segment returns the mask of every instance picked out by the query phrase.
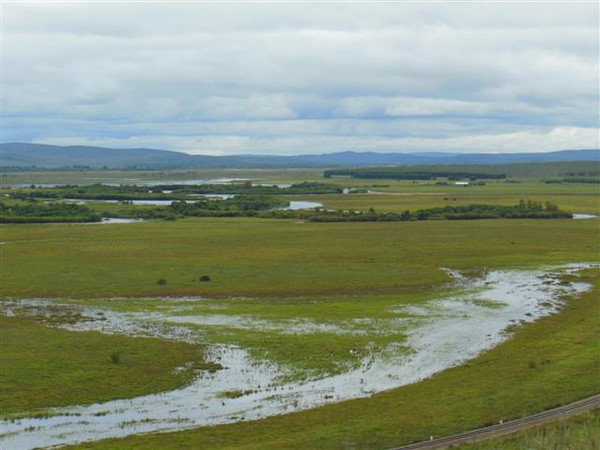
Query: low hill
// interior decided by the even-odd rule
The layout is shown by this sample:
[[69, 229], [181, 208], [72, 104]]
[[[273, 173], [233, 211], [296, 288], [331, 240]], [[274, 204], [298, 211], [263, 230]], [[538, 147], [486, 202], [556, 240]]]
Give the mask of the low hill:
[[143, 168], [306, 168], [408, 165], [454, 164], [477, 164], [488, 165], [530, 162], [581, 161], [599, 161], [599, 150], [568, 150], [544, 153], [514, 153], [494, 154], [480, 153], [474, 154], [440, 153], [403, 153], [343, 152], [321, 154], [290, 156], [249, 155], [217, 156], [191, 155], [179, 152], [141, 148], [117, 149], [87, 146], [60, 146], [25, 143], [0, 143], [0, 166], [7, 168], [12, 167], [28, 167], [49, 168], [72, 167]]

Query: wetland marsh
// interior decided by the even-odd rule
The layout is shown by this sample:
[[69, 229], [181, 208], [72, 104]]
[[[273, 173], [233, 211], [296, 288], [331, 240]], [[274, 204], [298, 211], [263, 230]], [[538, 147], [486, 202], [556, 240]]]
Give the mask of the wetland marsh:
[[[560, 275], [571, 276], [592, 266], [583, 264], [540, 271], [491, 271], [479, 279], [469, 281], [460, 275], [455, 296], [413, 304], [391, 304], [388, 318], [349, 318], [339, 323], [316, 323], [298, 318], [277, 321], [227, 314], [227, 301], [214, 303], [207, 299], [168, 299], [137, 302], [135, 311], [120, 312], [77, 305], [72, 302], [65, 306], [76, 319], [68, 323], [54, 322], [57, 326], [72, 330], [92, 330], [110, 334], [149, 335], [155, 337], [208, 344], [204, 359], [221, 368], [202, 374], [186, 387], [178, 390], [84, 407], [78, 406], [48, 410], [48, 417], [2, 421], [3, 443], [9, 447], [33, 448], [155, 431], [172, 430], [250, 420], [317, 407], [330, 403], [363, 397], [418, 381], [450, 367], [465, 362], [510, 337], [509, 328], [560, 311], [562, 297], [577, 296], [590, 288], [590, 284], [562, 280]], [[324, 341], [343, 335], [385, 335], [388, 342], [378, 346], [372, 341], [363, 348], [351, 348], [349, 354], [357, 355], [332, 373], [313, 370], [295, 382], [298, 361], [289, 361], [286, 366], [278, 366], [276, 357], [264, 360], [251, 357], [253, 349], [214, 340], [226, 340], [227, 333], [234, 333], [238, 329], [267, 332], [277, 341], [280, 334], [303, 335], [319, 334]], [[22, 301], [4, 303], [3, 310], [8, 316], [35, 314], [52, 321], [54, 312], [64, 314], [59, 301]], [[202, 304], [200, 310], [216, 308], [221, 314], [194, 314], [197, 302]], [[160, 301], [161, 307], [157, 312], [150, 312]], [[258, 348], [253, 353], [264, 351], [269, 348]], [[109, 300], [113, 304], [128, 300]], [[221, 328], [218, 333], [206, 329]]]
[[[497, 416], [514, 417], [597, 392], [598, 386], [591, 375], [581, 376], [564, 391], [554, 389], [581, 370], [593, 371], [599, 333], [595, 316], [599, 254], [597, 208], [585, 198], [599, 199], [594, 187], [530, 184], [531, 197], [539, 201], [566, 199], [590, 220], [538, 220], [532, 219], [405, 222], [315, 223], [290, 219], [236, 218], [193, 218], [127, 223], [128, 218], [109, 227], [89, 227], [78, 224], [2, 224], [2, 257], [11, 262], [1, 271], [2, 330], [11, 330], [14, 348], [2, 363], [2, 444], [22, 448], [70, 443], [102, 447], [104, 442], [81, 444], [107, 438], [126, 438], [105, 443], [110, 448], [176, 448], [201, 442], [208, 448], [221, 448], [225, 439], [234, 447], [337, 447], [343, 442], [377, 448], [478, 426]], [[360, 209], [369, 205], [399, 209], [448, 204], [448, 193], [430, 193], [432, 188], [390, 181], [390, 194], [355, 194], [285, 195], [292, 204], [309, 200], [327, 207], [339, 201]], [[62, 360], [90, 375], [70, 381], [81, 387], [57, 396], [40, 396], [38, 392], [56, 389], [46, 373], [62, 376], [56, 365]], [[502, 205], [514, 196], [513, 186], [498, 183], [455, 192], [456, 198], [483, 198]], [[52, 337], [43, 351], [19, 334], [33, 331]], [[64, 350], [84, 342], [104, 342], [86, 355]], [[138, 383], [131, 373], [144, 373], [150, 365], [157, 369], [149, 375], [159, 383]], [[407, 409], [376, 418], [372, 411], [390, 410], [389, 402], [401, 402]], [[34, 371], [20, 372], [19, 355], [38, 362]], [[117, 208], [121, 205], [89, 201], [91, 208]], [[115, 377], [97, 393], [92, 383], [111, 377]], [[283, 184], [288, 178], [266, 178], [259, 184]], [[458, 396], [464, 404], [458, 410], [446, 397]], [[141, 432], [187, 430], [136, 437]], [[420, 424], [406, 428], [413, 411]], [[468, 385], [451, 381], [457, 372]], [[500, 371], [514, 375], [498, 383]], [[164, 352], [180, 356], [162, 359]], [[440, 397], [434, 405], [426, 396]], [[437, 420], [424, 419], [435, 412]], [[545, 334], [554, 327], [559, 334]]]
[[[548, 450], [600, 450], [600, 343], [600, 104], [598, 51], [599, 1], [439, 1], [149, 0], [0, 0], [0, 92], [0, 437], [0, 450], [383, 450], [490, 439], [481, 448]], [[524, 427], [561, 421], [568, 414], [566, 425], [527, 431]]]

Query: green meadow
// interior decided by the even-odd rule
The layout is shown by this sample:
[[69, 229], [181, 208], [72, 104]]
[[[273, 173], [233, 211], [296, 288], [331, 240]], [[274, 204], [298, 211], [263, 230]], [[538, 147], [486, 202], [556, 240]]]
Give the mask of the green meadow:
[[[0, 228], [3, 242], [1, 253], [8, 263], [2, 272], [0, 279], [2, 297], [127, 297], [196, 295], [209, 297], [270, 296], [287, 297], [317, 295], [407, 293], [426, 291], [448, 280], [440, 267], [467, 270], [529, 266], [544, 264], [598, 260], [597, 220], [504, 220], [326, 224], [279, 220], [207, 218], [125, 224], [88, 224], [4, 225]], [[204, 273], [211, 277], [209, 284], [197, 281]], [[163, 278], [166, 284], [157, 284]]]
[[320, 202], [327, 208], [335, 209], [366, 210], [372, 207], [378, 211], [386, 211], [399, 212], [405, 210], [412, 211], [434, 207], [481, 204], [515, 205], [522, 199], [527, 199], [540, 202], [550, 201], [555, 203], [563, 210], [575, 213], [600, 214], [599, 190], [596, 184], [546, 184], [530, 182], [518, 183], [490, 182], [483, 186], [474, 186], [464, 187], [451, 185], [447, 186], [422, 185], [409, 182], [386, 182], [386, 187], [369, 187], [374, 193], [359, 193], [343, 195], [328, 195], [288, 196], [292, 200], [304, 200]]
[[[576, 262], [600, 262], [599, 220], [535, 219], [399, 222], [313, 223], [298, 220], [245, 218], [190, 218], [121, 224], [0, 224], [0, 298], [14, 300], [36, 298], [53, 299], [58, 314], [1, 316], [2, 356], [0, 361], [1, 415], [11, 417], [50, 414], [44, 408], [133, 397], [182, 387], [201, 372], [219, 369], [205, 362], [204, 348], [214, 342], [239, 346], [258, 359], [265, 359], [291, 369], [287, 377], [298, 379], [340, 373], [358, 365], [365, 356], [404, 339], [405, 328], [393, 324], [397, 305], [417, 305], [449, 295], [456, 289], [444, 268], [456, 269], [472, 280], [493, 269], [534, 269]], [[462, 431], [543, 410], [600, 392], [599, 373], [600, 330], [598, 269], [584, 271], [581, 280], [593, 283], [594, 289], [577, 298], [566, 298], [562, 312], [516, 328], [512, 338], [461, 366], [450, 368], [426, 380], [364, 398], [261, 420], [84, 444], [80, 448], [385, 448]], [[594, 184], [548, 184], [529, 178], [520, 183], [493, 181], [481, 186], [439, 186], [392, 180], [353, 180], [334, 178], [326, 182], [377, 190], [377, 194], [328, 194], [285, 197], [323, 203], [324, 208], [396, 211], [475, 203], [510, 205], [520, 200], [551, 201], [568, 212], [600, 214], [600, 194]], [[181, 309], [189, 316], [217, 315], [232, 322], [248, 320], [247, 328], [229, 324], [191, 326], [202, 338], [195, 345], [162, 339], [56, 328], [74, 318], [60, 312], [62, 307], [95, 307], [122, 313], [158, 314]], [[245, 178], [269, 182], [323, 181], [321, 171], [311, 170], [266, 171], [88, 172], [87, 180]], [[38, 182], [78, 181], [81, 173], [45, 172]], [[94, 211], [117, 211], [122, 205], [89, 202]], [[286, 333], [285, 328], [305, 324], [316, 328], [302, 333]], [[10, 182], [32, 182], [29, 173], [11, 174]], [[183, 297], [207, 299], [191, 303]]]

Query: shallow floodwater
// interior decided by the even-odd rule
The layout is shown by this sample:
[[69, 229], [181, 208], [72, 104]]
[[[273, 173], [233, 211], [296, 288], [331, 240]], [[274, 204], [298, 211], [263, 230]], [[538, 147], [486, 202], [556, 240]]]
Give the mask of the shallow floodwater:
[[294, 210], [309, 209], [313, 209], [318, 207], [322, 207], [323, 205], [322, 203], [307, 201], [290, 201], [290, 203], [288, 207], [282, 208], [280, 209], [287, 210]]
[[90, 224], [115, 224], [136, 223], [145, 221], [145, 219], [129, 218], [104, 218], [99, 222], [90, 222]]
[[[341, 374], [300, 382], [278, 383], [277, 379], [287, 371], [267, 361], [253, 361], [245, 350], [232, 346], [212, 345], [207, 355], [208, 359], [219, 363], [225, 368], [213, 374], [204, 374], [187, 387], [173, 391], [92, 405], [50, 409], [51, 417], [0, 422], [3, 448], [29, 448], [64, 444], [157, 431], [173, 430], [257, 419], [279, 414], [313, 408], [334, 402], [363, 397], [418, 381], [473, 358], [510, 337], [509, 328], [557, 312], [562, 304], [562, 296], [579, 294], [590, 288], [588, 284], [579, 282], [561, 283], [558, 273], [574, 273], [592, 265], [576, 264], [553, 269], [530, 271], [512, 270], [487, 272], [480, 280], [472, 281], [453, 271], [446, 272], [455, 278], [460, 294], [415, 305], [396, 304], [389, 312], [406, 325], [405, 339], [380, 352], [375, 351], [363, 360], [360, 366]], [[106, 332], [122, 332], [140, 335], [156, 335], [171, 339], [189, 340], [193, 338], [184, 324], [231, 324], [233, 319], [218, 314], [187, 316], [178, 311], [171, 313], [127, 313], [89, 308], [81, 312], [85, 319], [71, 327], [75, 329], [96, 329]], [[19, 313], [18, 308], [42, 308], [51, 301], [5, 301], [4, 313], [9, 314]], [[223, 398], [222, 393], [228, 391], [247, 392], [237, 398]], [[267, 321], [254, 323], [249, 319], [243, 326], [269, 326]], [[410, 353], [393, 351], [400, 346], [410, 348]]]
[[173, 180], [161, 180], [139, 181], [135, 181], [130, 184], [149, 186], [172, 185], [192, 185], [215, 184], [229, 184], [248, 181], [251, 181], [251, 179], [245, 178], [219, 178], [217, 179], [195, 179]]
[[229, 199], [235, 197], [235, 194], [188, 194], [189, 197], [199, 197], [211, 199], [217, 199], [224, 200]]
[[592, 219], [598, 217], [598, 216], [591, 214], [578, 213], [574, 213], [573, 215], [573, 219], [581, 220], [582, 219]]
[[257, 183], [252, 183], [253, 186], [272, 187], [277, 187], [281, 189], [286, 189], [291, 187], [293, 185], [290, 183], [277, 183], [273, 184], [265, 183], [261, 183], [255, 184]]
[[[219, 178], [217, 179], [203, 179], [161, 180], [150, 180], [128, 179], [124, 179], [117, 182], [91, 180], [87, 182], [83, 182], [77, 183], [82, 185], [100, 183], [107, 186], [133, 185], [146, 186], [177, 185], [193, 185], [216, 184], [228, 184], [240, 182], [251, 181], [249, 178]], [[40, 188], [51, 188], [59, 186], [64, 186], [73, 183], [2, 183], [1, 187], [23, 188], [33, 185]]]
[[[164, 206], [168, 206], [172, 204], [172, 202], [179, 201], [174, 199], [166, 200], [116, 200], [94, 199], [64, 199], [63, 202], [83, 204], [88, 203], [93, 203], [122, 204], [143, 205]], [[186, 200], [186, 203], [194, 203], [194, 200]]]

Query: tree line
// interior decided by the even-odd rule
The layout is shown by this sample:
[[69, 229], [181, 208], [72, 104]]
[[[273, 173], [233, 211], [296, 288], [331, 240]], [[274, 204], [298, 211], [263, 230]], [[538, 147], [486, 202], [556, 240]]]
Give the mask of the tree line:
[[149, 186], [131, 185], [111, 186], [102, 184], [80, 185], [67, 185], [44, 188], [32, 186], [30, 188], [11, 191], [10, 198], [21, 200], [42, 199], [73, 199], [126, 201], [127, 200], [182, 200], [191, 194], [207, 195], [216, 194], [249, 195], [286, 195], [309, 194], [329, 194], [342, 193], [342, 188], [332, 184], [313, 182], [306, 182], [294, 184], [288, 187], [254, 185], [249, 181], [241, 183], [227, 184], [185, 185], [178, 184]]
[[[285, 210], [290, 203], [278, 197], [241, 195], [227, 200], [203, 200], [191, 203], [183, 201], [174, 201], [171, 205], [151, 208], [132, 208], [122, 210], [112, 216], [124, 218], [161, 219], [171, 220], [187, 217], [250, 217], [305, 220], [315, 222], [360, 222], [393, 221], [456, 220], [495, 219], [549, 219], [572, 218], [571, 214], [560, 210], [557, 205], [551, 202], [545, 203], [521, 200], [518, 204], [510, 206], [502, 205], [476, 204], [457, 206], [445, 206], [412, 211], [406, 210], [400, 213], [381, 211], [376, 211], [372, 208], [366, 211], [316, 209], [312, 210]], [[24, 205], [6, 205], [0, 202], [0, 222], [24, 223], [31, 222], [93, 222], [101, 220], [101, 216], [83, 205], [64, 203], [49, 203], [34, 202]]]
[[4, 203], [0, 203], [0, 223], [34, 223], [69, 222], [99, 222], [102, 216], [92, 211], [84, 205], [57, 202], [53, 203], [31, 202], [26, 204], [22, 204], [8, 205]]

